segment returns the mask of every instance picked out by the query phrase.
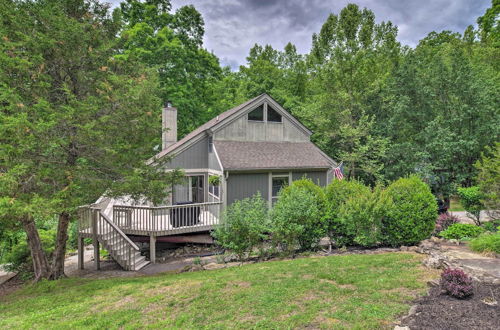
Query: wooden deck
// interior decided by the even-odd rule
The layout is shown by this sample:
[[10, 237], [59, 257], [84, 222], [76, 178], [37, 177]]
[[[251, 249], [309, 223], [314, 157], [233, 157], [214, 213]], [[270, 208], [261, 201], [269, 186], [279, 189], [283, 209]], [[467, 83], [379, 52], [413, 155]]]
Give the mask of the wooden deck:
[[[211, 202], [209, 203], [202, 203], [182, 205], [154, 207], [142, 206], [114, 205], [112, 211], [109, 215], [115, 225], [124, 233], [130, 235], [164, 236], [212, 230], [219, 222], [221, 202]], [[79, 229], [80, 234], [86, 237], [91, 237], [92, 233], [90, 218], [86, 220], [81, 218]]]
[[[150, 262], [155, 263], [156, 255], [156, 240], [158, 236], [165, 236], [206, 231], [213, 229], [219, 222], [222, 202], [202, 203], [159, 207], [120, 205], [106, 204], [85, 206], [80, 208], [78, 223], [78, 241], [79, 267], [83, 270], [83, 238], [93, 238], [95, 266], [99, 270], [99, 257], [100, 245], [106, 248], [114, 259], [126, 270], [139, 270]], [[149, 236], [150, 261], [141, 255], [139, 248], [131, 241], [128, 235]]]

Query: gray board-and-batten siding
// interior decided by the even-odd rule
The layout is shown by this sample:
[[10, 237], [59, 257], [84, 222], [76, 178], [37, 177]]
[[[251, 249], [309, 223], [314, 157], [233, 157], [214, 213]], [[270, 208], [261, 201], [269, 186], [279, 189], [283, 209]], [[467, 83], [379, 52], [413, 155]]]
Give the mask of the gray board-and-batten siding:
[[[268, 200], [269, 192], [269, 172], [255, 173], [250, 173], [230, 172], [227, 179], [227, 204], [229, 205], [235, 202], [235, 201], [250, 197], [259, 192], [264, 200]], [[292, 171], [292, 180], [298, 180], [304, 177], [311, 179], [315, 183], [324, 186], [327, 184], [327, 171], [310, 171], [306, 172], [302, 171]], [[276, 174], [281, 173], [286, 174], [290, 172], [276, 171], [271, 173]]]

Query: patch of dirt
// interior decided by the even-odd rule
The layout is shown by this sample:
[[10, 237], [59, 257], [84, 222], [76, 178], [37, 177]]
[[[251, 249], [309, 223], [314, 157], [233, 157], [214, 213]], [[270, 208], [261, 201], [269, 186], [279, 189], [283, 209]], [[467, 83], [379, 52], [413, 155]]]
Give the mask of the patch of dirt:
[[27, 282], [22, 280], [19, 275], [17, 275], [5, 282], [0, 285], [0, 301], [4, 300], [2, 298], [19, 289], [27, 283]]
[[347, 284], [338, 284], [336, 281], [332, 280], [324, 279], [320, 279], [320, 282], [323, 283], [328, 283], [337, 287], [344, 289], [348, 289], [355, 290], [357, 287], [355, 285]]
[[[431, 288], [429, 295], [421, 298], [416, 301], [416, 308], [414, 314], [403, 319], [402, 324], [413, 329], [451, 329], [455, 330], [460, 329], [499, 329], [500, 321], [500, 285], [477, 283], [474, 283], [474, 295], [466, 299], [457, 299], [442, 293], [439, 286]], [[482, 301], [492, 297], [497, 301], [497, 306], [489, 306]]]

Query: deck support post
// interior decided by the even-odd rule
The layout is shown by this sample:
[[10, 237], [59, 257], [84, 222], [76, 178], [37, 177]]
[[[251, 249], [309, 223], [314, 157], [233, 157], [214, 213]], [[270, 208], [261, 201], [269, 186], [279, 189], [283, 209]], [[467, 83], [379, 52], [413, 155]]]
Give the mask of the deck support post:
[[98, 239], [98, 219], [100, 210], [94, 209], [92, 213], [92, 232], [93, 236], [94, 256], [94, 260], [95, 270], [100, 270], [100, 247]]
[[155, 264], [156, 262], [156, 236], [152, 235], [150, 235], [150, 260], [152, 264]]
[[80, 235], [78, 235], [78, 269], [83, 270], [84, 268], [84, 255], [85, 251], [84, 246], [84, 238]]

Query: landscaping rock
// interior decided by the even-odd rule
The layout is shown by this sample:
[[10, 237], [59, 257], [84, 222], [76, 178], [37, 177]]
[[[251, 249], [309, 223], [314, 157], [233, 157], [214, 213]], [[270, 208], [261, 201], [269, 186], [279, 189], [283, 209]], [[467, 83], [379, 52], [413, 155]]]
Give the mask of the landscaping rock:
[[203, 266], [203, 269], [208, 270], [221, 269], [226, 267], [226, 265], [224, 264], [218, 264], [213, 262]]
[[411, 329], [407, 326], [396, 326], [395, 325], [394, 330], [409, 330]]

